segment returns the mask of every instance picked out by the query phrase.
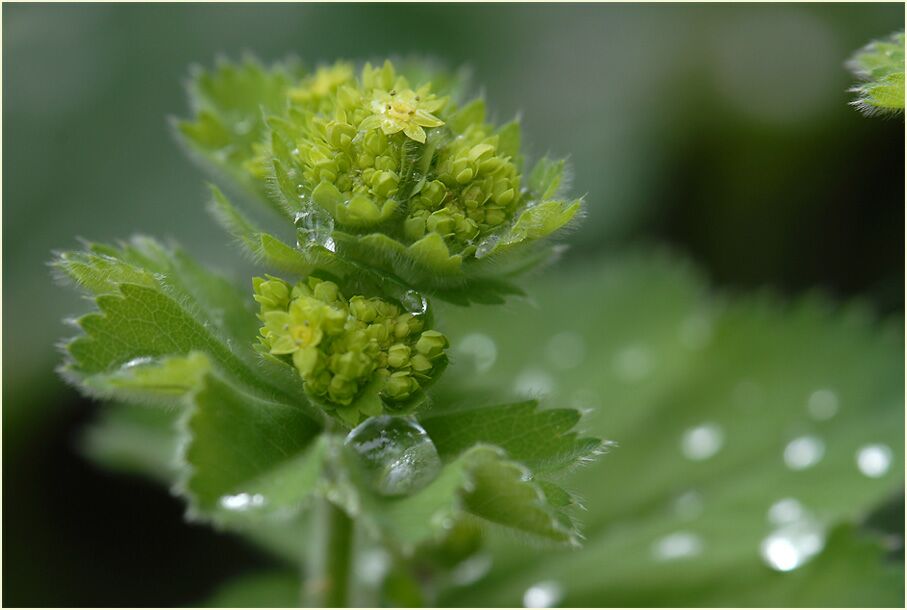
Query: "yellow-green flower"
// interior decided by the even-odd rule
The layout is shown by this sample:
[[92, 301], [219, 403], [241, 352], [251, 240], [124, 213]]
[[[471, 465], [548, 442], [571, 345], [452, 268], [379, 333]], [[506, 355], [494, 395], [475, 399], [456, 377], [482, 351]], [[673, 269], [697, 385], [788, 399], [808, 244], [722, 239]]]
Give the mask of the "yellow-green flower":
[[305, 391], [350, 425], [355, 425], [363, 415], [375, 415], [381, 412], [381, 399], [394, 406], [410, 400], [444, 368], [448, 343], [443, 334], [433, 330], [423, 330], [424, 318], [402, 310], [398, 304], [376, 297], [355, 296], [346, 300], [335, 283], [310, 277], [292, 287], [281, 279], [270, 277], [253, 279], [255, 298], [260, 307], [262, 345], [272, 355], [291, 362], [305, 382]]
[[379, 89], [375, 91], [370, 106], [373, 115], [360, 123], [360, 129], [370, 129], [378, 126], [386, 136], [402, 131], [409, 138], [421, 143], [426, 141], [425, 127], [431, 128], [445, 125], [443, 121], [433, 114], [443, 108], [446, 103], [446, 98], [437, 98], [429, 92], [426, 86], [417, 91], [408, 89], [384, 91]]

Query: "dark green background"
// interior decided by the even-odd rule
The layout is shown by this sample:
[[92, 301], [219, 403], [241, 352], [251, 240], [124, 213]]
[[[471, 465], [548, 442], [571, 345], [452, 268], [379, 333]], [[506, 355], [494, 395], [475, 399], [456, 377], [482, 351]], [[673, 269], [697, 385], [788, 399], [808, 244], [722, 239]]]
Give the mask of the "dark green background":
[[794, 294], [816, 287], [841, 298], [859, 295], [885, 313], [903, 313], [903, 119], [866, 119], [847, 106], [851, 78], [842, 66], [849, 54], [870, 39], [903, 28], [903, 7], [897, 4], [773, 5], [84, 5], [3, 5], [3, 355], [3, 602], [7, 605], [164, 605], [189, 603], [207, 593], [219, 578], [267, 561], [236, 541], [181, 522], [181, 503], [148, 484], [99, 472], [75, 451], [80, 425], [91, 418], [93, 407], [55, 377], [56, 340], [71, 333], [60, 319], [87, 309], [74, 292], [55, 286], [45, 265], [52, 249], [74, 247], [76, 236], [107, 241], [139, 232], [176, 238], [207, 262], [239, 278], [243, 264], [227, 250], [228, 239], [205, 217], [203, 175], [185, 159], [170, 133], [165, 117], [187, 111], [181, 85], [190, 65], [250, 51], [267, 60], [294, 54], [310, 65], [320, 60], [419, 54], [470, 67], [498, 119], [521, 113], [529, 151], [572, 157], [575, 192], [587, 194], [588, 216], [564, 265], [643, 242], [668, 242], [698, 262], [717, 284], [743, 292], [764, 286]]

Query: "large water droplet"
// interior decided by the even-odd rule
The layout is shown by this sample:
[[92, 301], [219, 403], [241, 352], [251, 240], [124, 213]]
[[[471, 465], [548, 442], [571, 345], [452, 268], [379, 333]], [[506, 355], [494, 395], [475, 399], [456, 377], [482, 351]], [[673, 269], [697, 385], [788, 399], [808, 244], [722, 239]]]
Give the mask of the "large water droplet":
[[434, 479], [441, 467], [441, 461], [434, 445], [423, 428], [415, 421], [407, 418], [386, 415], [370, 418], [351, 431], [344, 443], [355, 452], [372, 488], [381, 495], [394, 496], [410, 494], [424, 487]]
[[408, 312], [417, 315], [423, 315], [427, 313], [428, 307], [428, 302], [426, 298], [418, 292], [412, 290], [408, 290], [403, 295], [401, 299], [401, 303]]
[[721, 448], [724, 442], [724, 433], [721, 427], [717, 424], [709, 422], [700, 425], [685, 431], [681, 440], [681, 449], [685, 457], [691, 460], [698, 461], [705, 460], [715, 455]]
[[322, 246], [331, 251], [335, 251], [335, 245], [332, 237], [333, 227], [333, 219], [327, 211], [319, 208], [312, 207], [296, 214], [294, 219], [297, 235], [297, 246], [301, 248], [307, 245], [314, 244]]
[[550, 364], [557, 368], [565, 370], [576, 368], [582, 364], [584, 360], [586, 351], [583, 337], [579, 333], [567, 331], [554, 335], [549, 341], [546, 350], [546, 355]]
[[813, 392], [809, 397], [807, 403], [807, 410], [811, 417], [817, 420], [826, 420], [832, 418], [837, 412], [839, 408], [839, 400], [837, 394], [833, 391], [829, 389], [820, 389]]
[[856, 455], [856, 459], [859, 470], [866, 476], [873, 478], [878, 478], [884, 476], [888, 471], [890, 467], [892, 459], [892, 451], [887, 445], [881, 444], [871, 444], [860, 448]]
[[793, 470], [803, 470], [811, 467], [818, 463], [824, 455], [825, 447], [821, 439], [814, 436], [802, 436], [791, 441], [785, 448], [783, 456], [786, 465]]
[[526, 608], [549, 608], [555, 606], [563, 597], [563, 589], [560, 584], [554, 581], [543, 581], [530, 586], [525, 592], [523, 596], [523, 606]]
[[456, 346], [454, 350], [455, 354], [461, 354], [472, 359], [474, 363], [476, 373], [484, 373], [490, 370], [496, 361], [497, 355], [496, 342], [490, 337], [481, 333], [472, 333], [462, 338]]
[[659, 561], [667, 561], [697, 556], [702, 552], [703, 544], [701, 537], [693, 533], [684, 531], [680, 531], [668, 535], [655, 542], [652, 547], [652, 554], [655, 559]]
[[786, 525], [774, 531], [761, 542], [760, 553], [763, 560], [769, 567], [778, 571], [785, 572], [793, 570], [799, 567], [822, 550], [825, 542], [824, 532], [820, 525], [811, 520], [805, 519]]

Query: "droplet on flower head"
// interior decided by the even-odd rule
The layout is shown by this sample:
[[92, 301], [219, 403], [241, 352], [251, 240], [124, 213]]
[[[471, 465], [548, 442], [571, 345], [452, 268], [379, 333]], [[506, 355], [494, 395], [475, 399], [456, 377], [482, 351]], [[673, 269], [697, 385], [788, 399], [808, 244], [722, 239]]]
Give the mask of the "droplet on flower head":
[[278, 278], [256, 278], [253, 282], [262, 320], [261, 341], [267, 351], [293, 365], [305, 383], [306, 391], [349, 424], [358, 423], [362, 416], [381, 413], [381, 403], [391, 407], [410, 400], [438, 375], [446, 363], [447, 337], [434, 329], [423, 330], [425, 308], [420, 306], [418, 315], [405, 310], [416, 296], [406, 293], [406, 306], [381, 298], [356, 295], [347, 300], [336, 283], [311, 276], [292, 286]]

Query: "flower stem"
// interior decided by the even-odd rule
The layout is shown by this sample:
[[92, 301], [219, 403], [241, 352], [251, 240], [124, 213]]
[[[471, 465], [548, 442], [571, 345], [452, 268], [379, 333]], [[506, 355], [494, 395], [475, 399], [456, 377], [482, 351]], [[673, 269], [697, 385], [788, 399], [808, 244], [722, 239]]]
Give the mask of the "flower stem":
[[327, 499], [321, 499], [319, 509], [320, 513], [315, 521], [317, 545], [310, 566], [310, 571], [306, 580], [304, 593], [306, 605], [310, 607], [323, 607], [338, 608], [347, 606], [350, 580], [354, 526], [353, 522], [345, 512]]

